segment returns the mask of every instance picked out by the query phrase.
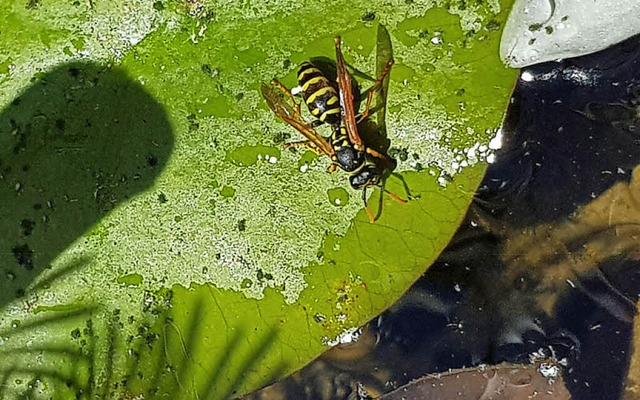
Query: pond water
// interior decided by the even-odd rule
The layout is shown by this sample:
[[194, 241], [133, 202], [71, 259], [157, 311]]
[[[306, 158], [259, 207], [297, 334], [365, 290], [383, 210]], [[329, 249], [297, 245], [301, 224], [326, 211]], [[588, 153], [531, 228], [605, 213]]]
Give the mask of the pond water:
[[533, 358], [552, 358], [564, 366], [564, 380], [573, 399], [621, 399], [632, 351], [633, 322], [640, 293], [640, 169], [633, 173], [640, 160], [640, 36], [604, 51], [584, 57], [539, 65], [522, 70], [503, 129], [504, 143], [495, 163], [491, 165], [463, 224], [445, 252], [397, 304], [364, 327], [358, 341], [330, 351], [296, 374], [248, 397], [255, 398], [357, 399], [380, 396], [419, 377], [458, 368], [507, 363], [528, 364]]

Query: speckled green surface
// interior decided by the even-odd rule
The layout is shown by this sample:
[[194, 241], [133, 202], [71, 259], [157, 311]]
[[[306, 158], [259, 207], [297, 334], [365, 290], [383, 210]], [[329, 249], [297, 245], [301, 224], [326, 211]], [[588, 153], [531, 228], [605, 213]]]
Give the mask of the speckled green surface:
[[[437, 256], [458, 226], [484, 169], [481, 152], [498, 128], [516, 73], [500, 66], [497, 52], [500, 29], [511, 1], [475, 2], [350, 2], [242, 3], [236, 2], [154, 1], [9, 1], [0, 6], [0, 182], [0, 228], [7, 233], [0, 241], [0, 268], [6, 276], [0, 296], [0, 353], [27, 352], [23, 359], [0, 357], [0, 394], [10, 397], [26, 393], [63, 398], [74, 391], [88, 398], [142, 393], [149, 397], [179, 391], [184, 398], [223, 398], [236, 390], [242, 393], [305, 364], [345, 330], [358, 326], [391, 304]], [[342, 35], [346, 60], [366, 75], [375, 75], [377, 24], [389, 28], [396, 64], [391, 72], [386, 127], [400, 173], [414, 198], [406, 205], [397, 204], [385, 195], [379, 221], [370, 225], [358, 193], [350, 188], [343, 172], [327, 174], [328, 160], [308, 152], [284, 150], [282, 142], [300, 136], [273, 115], [259, 95], [259, 84], [275, 77], [293, 87], [298, 63], [313, 57], [334, 57], [333, 36]], [[391, 176], [387, 188], [406, 198], [401, 180]], [[368, 200], [376, 212], [379, 192]], [[359, 78], [364, 88], [372, 83]]]

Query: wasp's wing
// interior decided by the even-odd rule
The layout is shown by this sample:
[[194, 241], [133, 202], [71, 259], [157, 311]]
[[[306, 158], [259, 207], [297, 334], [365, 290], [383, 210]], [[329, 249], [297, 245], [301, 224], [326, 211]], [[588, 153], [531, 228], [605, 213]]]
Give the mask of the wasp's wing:
[[275, 113], [277, 117], [281, 119], [296, 129], [319, 150], [330, 157], [334, 155], [335, 151], [328, 141], [313, 129], [313, 127], [304, 121], [302, 117], [285, 99], [274, 87], [262, 83], [261, 90], [262, 95], [270, 109]]
[[335, 37], [336, 57], [337, 79], [340, 96], [340, 104], [342, 108], [342, 119], [350, 141], [356, 148], [361, 149], [364, 147], [363, 142], [357, 130], [356, 113], [351, 83], [351, 76], [347, 69], [341, 50], [341, 37]]

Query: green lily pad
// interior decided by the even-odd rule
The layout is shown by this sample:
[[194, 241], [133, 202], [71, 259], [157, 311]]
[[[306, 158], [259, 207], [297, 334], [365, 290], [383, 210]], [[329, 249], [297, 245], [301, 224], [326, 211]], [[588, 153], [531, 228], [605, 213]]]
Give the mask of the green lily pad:
[[[224, 398], [254, 389], [303, 366], [323, 350], [392, 304], [441, 252], [462, 219], [491, 154], [487, 146], [498, 130], [516, 73], [499, 64], [498, 39], [512, 1], [407, 3], [391, 6], [384, 2], [211, 3], [192, 1], [136, 1], [86, 2], [15, 0], [0, 5], [0, 205], [0, 269], [5, 275], [0, 293], [0, 397], [109, 398], [179, 394], [186, 398]], [[367, 201], [380, 218], [370, 224], [359, 192], [350, 188], [345, 172], [325, 173], [330, 160], [302, 150], [285, 150], [283, 143], [302, 139], [297, 132], [275, 117], [260, 96], [259, 86], [275, 77], [289, 87], [294, 86], [298, 64], [313, 57], [335, 59], [334, 36], [341, 35], [345, 57], [364, 90], [392, 52], [394, 60], [385, 108], [372, 118], [386, 135], [398, 166], [386, 181], [386, 189], [410, 200], [404, 205], [375, 190]]]

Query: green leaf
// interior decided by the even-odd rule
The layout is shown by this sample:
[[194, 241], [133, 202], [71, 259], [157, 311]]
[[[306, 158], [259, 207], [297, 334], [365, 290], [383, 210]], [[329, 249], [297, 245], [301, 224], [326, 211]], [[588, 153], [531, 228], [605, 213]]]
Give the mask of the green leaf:
[[[455, 231], [484, 172], [489, 140], [496, 134], [517, 72], [501, 66], [497, 46], [511, 0], [407, 3], [392, 6], [383, 1], [248, 3], [122, 0], [107, 2], [14, 0], [0, 4], [0, 215], [0, 268], [5, 275], [0, 286], [0, 397], [106, 398], [179, 394], [181, 398], [223, 398], [255, 389], [304, 365], [344, 334], [352, 331], [393, 303], [437, 257]], [[389, 153], [399, 161], [385, 188], [411, 201], [402, 205], [376, 190], [367, 200], [380, 219], [370, 224], [359, 191], [352, 190], [343, 171], [327, 175], [328, 159], [309, 152], [284, 150], [283, 142], [302, 139], [297, 132], [275, 117], [260, 96], [259, 86], [275, 77], [292, 88], [299, 63], [312, 58], [335, 59], [334, 36], [341, 35], [346, 59], [361, 87], [366, 90], [389, 57], [396, 59], [387, 87], [375, 101], [386, 106], [372, 118], [390, 143]]]

